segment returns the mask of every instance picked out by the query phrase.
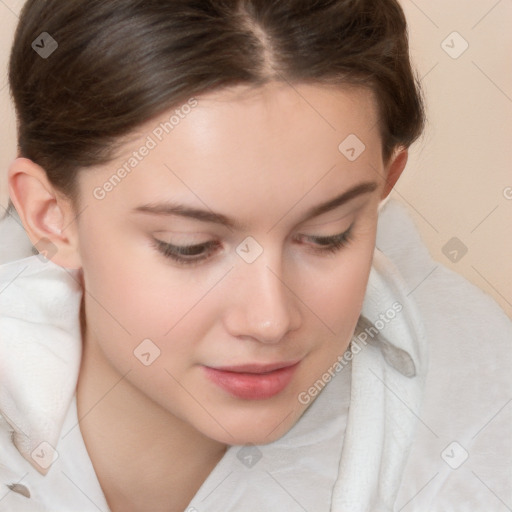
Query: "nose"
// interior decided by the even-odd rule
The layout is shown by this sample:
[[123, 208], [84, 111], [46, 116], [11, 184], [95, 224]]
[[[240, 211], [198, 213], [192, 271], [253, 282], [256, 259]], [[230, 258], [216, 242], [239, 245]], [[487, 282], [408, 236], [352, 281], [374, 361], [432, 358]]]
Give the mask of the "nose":
[[271, 269], [268, 259], [262, 257], [251, 265], [241, 261], [233, 276], [235, 283], [229, 307], [225, 316], [225, 327], [232, 336], [243, 338], [250, 338], [266, 344], [276, 344], [289, 332], [299, 328], [302, 321], [301, 313], [298, 306], [299, 302], [293, 293], [293, 284], [285, 281], [280, 266], [273, 264]]

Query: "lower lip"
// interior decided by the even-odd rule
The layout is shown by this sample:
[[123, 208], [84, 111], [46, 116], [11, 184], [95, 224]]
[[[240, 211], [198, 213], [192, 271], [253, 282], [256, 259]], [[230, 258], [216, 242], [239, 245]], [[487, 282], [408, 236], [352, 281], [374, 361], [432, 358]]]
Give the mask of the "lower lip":
[[235, 397], [248, 400], [259, 400], [271, 398], [284, 390], [290, 382], [299, 363], [270, 372], [261, 374], [236, 372], [219, 370], [208, 367], [203, 367], [206, 373], [207, 377], [217, 385]]

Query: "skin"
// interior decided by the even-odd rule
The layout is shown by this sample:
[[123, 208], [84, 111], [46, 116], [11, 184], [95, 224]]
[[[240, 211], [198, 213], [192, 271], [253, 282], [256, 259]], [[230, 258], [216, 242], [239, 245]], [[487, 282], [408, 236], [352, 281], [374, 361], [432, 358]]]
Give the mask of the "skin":
[[[27, 159], [18, 158], [9, 169], [10, 194], [33, 244], [45, 238], [57, 248], [52, 262], [67, 268], [79, 268], [84, 289], [83, 360], [76, 391], [81, 433], [112, 511], [183, 511], [230, 444], [269, 444], [289, 431], [308, 407], [297, 400], [346, 350], [361, 310], [374, 250], [379, 202], [388, 194], [406, 164], [407, 151], [396, 151], [390, 161], [384, 165], [374, 97], [369, 91], [310, 84], [290, 85], [274, 83], [256, 89], [239, 86], [198, 97], [198, 105], [146, 156], [130, 174], [101, 200], [94, 197], [94, 190], [103, 185], [170, 113], [147, 122], [129, 139], [114, 162], [79, 173], [80, 213], [74, 212], [70, 201], [50, 185], [42, 168]], [[263, 400], [244, 400], [230, 395], [207, 378], [203, 367], [279, 362], [301, 360], [289, 385], [279, 395]], [[138, 205], [165, 200], [223, 214], [243, 226], [232, 228], [191, 218], [132, 212]], [[154, 238], [177, 245], [190, 245], [215, 240], [221, 245], [208, 259], [186, 267], [166, 257], [151, 245]], [[315, 218], [304, 218], [309, 210], [362, 183], [375, 183], [375, 189]], [[354, 223], [351, 241], [337, 252], [322, 252], [311, 237], [338, 235]], [[349, 134], [355, 134], [367, 147], [352, 163], [337, 148]], [[264, 251], [253, 263], [246, 263], [235, 250], [250, 235]], [[160, 356], [146, 367], [133, 353], [146, 338], [160, 349]]]

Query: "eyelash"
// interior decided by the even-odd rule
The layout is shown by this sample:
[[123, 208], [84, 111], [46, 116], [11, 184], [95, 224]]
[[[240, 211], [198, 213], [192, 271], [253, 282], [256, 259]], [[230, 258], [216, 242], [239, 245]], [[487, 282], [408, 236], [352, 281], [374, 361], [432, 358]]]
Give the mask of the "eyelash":
[[353, 241], [353, 231], [352, 233], [353, 223], [346, 231], [337, 235], [331, 236], [306, 236], [305, 238], [313, 241], [318, 246], [313, 249], [317, 252], [324, 253], [336, 253], [347, 246]]
[[[211, 255], [221, 244], [216, 241], [205, 242], [201, 244], [184, 246], [176, 246], [157, 239], [153, 239], [155, 248], [166, 257], [182, 265], [193, 265], [208, 259]], [[301, 235], [301, 237], [307, 239], [318, 246], [313, 249], [316, 253], [323, 254], [333, 254], [348, 246], [353, 239], [352, 224], [345, 232], [332, 236], [309, 236]]]

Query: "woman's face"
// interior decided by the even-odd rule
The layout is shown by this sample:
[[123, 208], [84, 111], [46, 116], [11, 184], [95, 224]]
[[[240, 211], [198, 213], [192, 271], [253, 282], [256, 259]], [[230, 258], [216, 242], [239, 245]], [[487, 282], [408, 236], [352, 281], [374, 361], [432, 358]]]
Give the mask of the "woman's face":
[[378, 207], [385, 178], [376, 110], [371, 94], [363, 90], [341, 90], [326, 86], [270, 84], [252, 91], [242, 86], [201, 96], [146, 124], [114, 163], [80, 173], [82, 212], [77, 219], [77, 239], [85, 289], [86, 342], [138, 391], [172, 415], [213, 439], [229, 444], [268, 443], [287, 433], [308, 406], [298, 399], [331, 367], [348, 346], [362, 306], [374, 248]]

